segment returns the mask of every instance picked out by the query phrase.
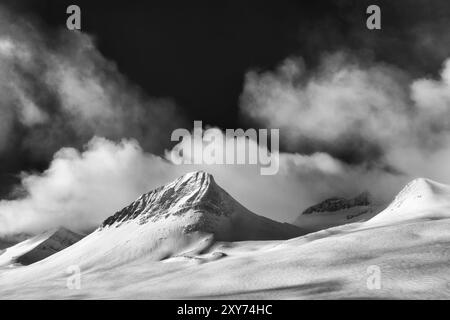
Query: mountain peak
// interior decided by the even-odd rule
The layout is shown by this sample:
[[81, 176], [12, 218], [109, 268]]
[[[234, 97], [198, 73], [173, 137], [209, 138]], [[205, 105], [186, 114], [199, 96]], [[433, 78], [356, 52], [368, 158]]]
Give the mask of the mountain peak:
[[154, 220], [171, 215], [180, 215], [190, 210], [207, 209], [207, 211], [217, 214], [225, 214], [228, 212], [227, 203], [223, 201], [223, 195], [229, 196], [225, 191], [216, 184], [212, 175], [204, 171], [194, 171], [186, 174], [168, 184], [155, 189], [143, 195], [132, 203], [104, 221], [102, 227], [113, 225], [119, 225], [120, 223], [137, 219], [139, 224], [143, 224], [150, 220]]
[[201, 170], [197, 171], [188, 172], [179, 178], [174, 181], [176, 181], [178, 180], [196, 182], [196, 181], [209, 182], [214, 182], [214, 180], [213, 176], [209, 173], [205, 171]]
[[402, 192], [406, 190], [419, 189], [433, 193], [439, 193], [445, 190], [449, 190], [449, 186], [438, 182], [428, 178], [416, 178], [406, 185]]
[[143, 195], [129, 205], [105, 220], [98, 231], [105, 229], [110, 232], [119, 229], [123, 230], [128, 229], [139, 228], [140, 232], [148, 232], [162, 239], [175, 234], [189, 234], [200, 233], [213, 234], [215, 238], [225, 241], [232, 241], [266, 239], [284, 239], [302, 234], [303, 230], [291, 225], [281, 223], [256, 215], [244, 207], [216, 183], [212, 175], [202, 170], [188, 173], [169, 183]]
[[58, 228], [48, 232], [49, 237], [48, 238], [59, 242], [63, 244], [69, 243], [73, 240], [73, 243], [77, 241], [83, 237], [83, 235], [79, 234], [68, 229], [63, 227]]
[[208, 190], [210, 188], [218, 187], [216, 184], [214, 179], [212, 175], [204, 171], [193, 171], [195, 172], [190, 172], [173, 181], [173, 182], [167, 185], [173, 187], [175, 191], [179, 192], [183, 192], [183, 189], [188, 189], [184, 191], [191, 192], [196, 190], [200, 191], [204, 191], [199, 195], [204, 197], [204, 192]]
[[367, 222], [370, 223], [391, 223], [414, 219], [434, 218], [448, 216], [447, 212], [450, 207], [450, 186], [425, 178], [417, 178], [408, 183], [397, 195], [387, 208]]
[[407, 184], [398, 194], [393, 201], [390, 206], [400, 206], [405, 200], [418, 199], [423, 199], [433, 197], [440, 194], [448, 194], [450, 191], [450, 187], [446, 185], [440, 183], [426, 178], [416, 178]]

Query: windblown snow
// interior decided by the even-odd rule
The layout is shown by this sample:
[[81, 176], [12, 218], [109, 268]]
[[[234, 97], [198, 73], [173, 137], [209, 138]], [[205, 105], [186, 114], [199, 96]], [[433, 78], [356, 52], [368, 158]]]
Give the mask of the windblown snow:
[[[62, 299], [66, 298], [137, 299], [186, 298], [288, 299], [293, 298], [320, 299], [358, 298], [450, 298], [450, 210], [450, 187], [430, 180], [420, 179], [409, 184], [384, 211], [367, 221], [347, 224], [303, 235], [303, 229], [276, 222], [252, 213], [243, 207], [215, 183], [213, 177], [203, 172], [195, 172], [184, 176], [169, 184], [144, 195], [106, 220], [96, 231], [69, 247], [35, 263], [26, 266], [6, 268], [0, 271], [0, 297], [5, 299], [36, 298]], [[309, 215], [370, 206], [368, 202], [358, 198], [315, 207]], [[80, 270], [80, 287], [75, 289], [67, 285], [73, 274], [73, 265]], [[379, 286], [374, 287], [368, 284], [374, 268], [379, 271]]]

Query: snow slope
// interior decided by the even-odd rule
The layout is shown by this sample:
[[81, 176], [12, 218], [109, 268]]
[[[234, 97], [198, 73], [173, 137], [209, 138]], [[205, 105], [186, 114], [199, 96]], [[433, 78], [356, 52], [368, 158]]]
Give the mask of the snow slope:
[[338, 198], [331, 198], [309, 208], [302, 212], [293, 224], [298, 226], [311, 232], [317, 231], [337, 226], [356, 222], [365, 221], [375, 216], [382, 208], [382, 206], [373, 204], [370, 194], [366, 192], [364, 192], [352, 199]]
[[80, 240], [84, 236], [82, 236], [64, 228], [59, 229], [46, 232], [30, 238], [8, 248], [0, 253], [0, 267], [2, 267], [13, 264], [28, 265], [43, 259], [70, 246]]
[[[256, 299], [337, 299], [360, 298], [425, 299], [450, 299], [449, 249], [450, 239], [450, 219], [425, 221], [415, 221], [409, 224], [386, 225], [378, 228], [360, 228], [350, 225], [342, 226], [284, 241], [268, 241], [217, 243], [204, 252], [195, 253], [183, 259], [176, 257], [159, 262], [145, 257], [112, 267], [102, 264], [95, 268], [81, 268], [81, 286], [79, 290], [69, 289], [66, 285], [71, 273], [66, 272], [71, 263], [56, 265], [51, 263], [54, 256], [33, 265], [0, 273], [0, 298], [5, 299], [41, 298], [56, 299], [166, 299], [178, 298], [201, 299], [215, 298]], [[367, 286], [373, 267], [380, 269], [380, 288], [376, 290]]]

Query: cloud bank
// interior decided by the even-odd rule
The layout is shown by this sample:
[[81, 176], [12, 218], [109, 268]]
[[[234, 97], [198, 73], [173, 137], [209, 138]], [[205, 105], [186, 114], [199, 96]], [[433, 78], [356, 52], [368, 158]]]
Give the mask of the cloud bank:
[[[105, 219], [134, 200], [140, 195], [175, 179], [185, 173], [196, 170], [204, 170], [214, 175], [216, 181], [236, 199], [253, 211], [279, 221], [291, 221], [296, 218], [301, 208], [336, 194], [353, 195], [363, 189], [375, 186], [386, 193], [390, 188], [385, 185], [395, 186], [395, 182], [390, 175], [382, 172], [367, 172], [361, 169], [355, 169], [325, 153], [319, 153], [310, 155], [280, 153], [280, 170], [275, 176], [262, 176], [258, 166], [246, 165], [174, 165], [170, 160], [170, 149], [166, 153], [166, 157], [160, 157], [144, 151], [136, 140], [124, 140], [116, 142], [103, 138], [94, 137], [81, 152], [74, 148], [63, 148], [56, 153], [48, 169], [39, 174], [23, 174], [18, 199], [0, 201], [0, 235], [10, 235], [22, 232], [37, 233], [60, 226], [83, 232], [96, 227]], [[247, 143], [257, 146], [255, 141], [238, 138], [237, 148], [243, 152]], [[186, 154], [185, 157], [193, 162], [201, 154]]]

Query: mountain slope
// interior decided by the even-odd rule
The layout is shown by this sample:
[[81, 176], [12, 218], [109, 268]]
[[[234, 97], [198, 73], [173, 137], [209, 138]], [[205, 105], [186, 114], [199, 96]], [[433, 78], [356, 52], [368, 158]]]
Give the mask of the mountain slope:
[[408, 220], [425, 219], [435, 219], [450, 218], [450, 186], [433, 181], [429, 179], [420, 178], [414, 180], [405, 186], [403, 190], [397, 195], [392, 203], [388, 207], [366, 223], [367, 225], [378, 224], [387, 224], [403, 222]]
[[345, 224], [363, 221], [370, 219], [380, 211], [380, 206], [373, 204], [369, 193], [364, 192], [352, 199], [338, 198], [331, 198], [326, 200], [303, 211], [293, 224], [312, 232], [321, 230]]
[[21, 242], [4, 250], [0, 255], [0, 266], [4, 266], [17, 263], [17, 264], [26, 265], [32, 264], [68, 247], [80, 240], [84, 236], [82, 236], [64, 228], [59, 229], [46, 232]]

